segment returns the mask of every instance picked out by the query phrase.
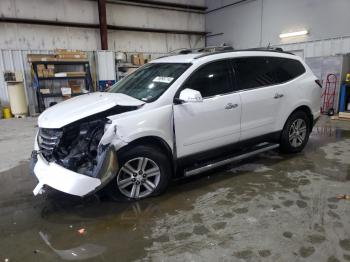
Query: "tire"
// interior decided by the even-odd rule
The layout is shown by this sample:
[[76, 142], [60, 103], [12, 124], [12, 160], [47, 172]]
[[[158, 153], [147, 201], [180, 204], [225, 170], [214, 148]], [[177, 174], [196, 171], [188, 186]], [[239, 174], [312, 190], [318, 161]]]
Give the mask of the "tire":
[[302, 111], [296, 111], [289, 117], [283, 129], [280, 140], [280, 151], [284, 153], [296, 153], [301, 152], [307, 143], [309, 138], [311, 128], [310, 125], [311, 122], [308, 115]]
[[138, 145], [131, 148], [122, 150], [118, 155], [120, 168], [116, 176], [109, 184], [106, 189], [109, 196], [114, 200], [137, 200], [148, 197], [159, 195], [165, 191], [168, 186], [172, 173], [170, 162], [167, 156], [162, 150], [157, 147], [145, 145]]
[[333, 108], [332, 108], [328, 110], [327, 115], [329, 116], [333, 116], [335, 113]]

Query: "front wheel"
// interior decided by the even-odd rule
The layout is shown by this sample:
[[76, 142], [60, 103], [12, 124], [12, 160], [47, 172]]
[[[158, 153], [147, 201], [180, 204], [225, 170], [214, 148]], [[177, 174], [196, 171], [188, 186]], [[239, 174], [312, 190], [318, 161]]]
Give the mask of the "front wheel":
[[116, 177], [108, 186], [109, 195], [116, 200], [122, 199], [135, 200], [152, 196], [158, 195], [165, 191], [169, 183], [171, 176], [171, 167], [168, 159], [165, 153], [161, 150], [155, 147], [139, 145], [123, 151], [118, 155], [119, 159], [120, 168]]
[[310, 121], [308, 116], [305, 112], [301, 111], [297, 111], [290, 116], [287, 121], [282, 132], [280, 143], [280, 148], [282, 152], [287, 153], [296, 153], [302, 151], [308, 141], [310, 133], [311, 128], [310, 127]]

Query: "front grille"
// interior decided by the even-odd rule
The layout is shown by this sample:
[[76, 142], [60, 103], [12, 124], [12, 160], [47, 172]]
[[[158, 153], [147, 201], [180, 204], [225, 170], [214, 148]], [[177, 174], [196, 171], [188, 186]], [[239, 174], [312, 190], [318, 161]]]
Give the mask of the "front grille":
[[61, 129], [54, 129], [40, 128], [39, 130], [38, 139], [38, 143], [40, 151], [41, 151], [46, 158], [51, 158], [52, 155], [55, 149], [58, 145], [62, 136], [62, 132], [63, 133]]

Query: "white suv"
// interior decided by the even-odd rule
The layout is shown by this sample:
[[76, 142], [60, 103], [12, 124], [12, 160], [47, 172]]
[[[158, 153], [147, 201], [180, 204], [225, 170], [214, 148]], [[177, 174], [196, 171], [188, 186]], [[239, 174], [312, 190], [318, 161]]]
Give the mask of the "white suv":
[[35, 195], [42, 192], [45, 185], [73, 195], [84, 196], [105, 187], [111, 196], [129, 199], [138, 199], [159, 194], [164, 191], [172, 178], [193, 175], [221, 165], [279, 147], [282, 152], [293, 153], [301, 151], [306, 144], [314, 123], [320, 115], [320, 103], [321, 87], [316, 78], [307, 65], [298, 56], [275, 50], [245, 50], [228, 52], [196, 53], [164, 57], [148, 63], [113, 86], [107, 93], [93, 93], [73, 98], [50, 108], [40, 115], [38, 122], [39, 131], [35, 141], [35, 149], [32, 154], [32, 170], [40, 182], [33, 191]]

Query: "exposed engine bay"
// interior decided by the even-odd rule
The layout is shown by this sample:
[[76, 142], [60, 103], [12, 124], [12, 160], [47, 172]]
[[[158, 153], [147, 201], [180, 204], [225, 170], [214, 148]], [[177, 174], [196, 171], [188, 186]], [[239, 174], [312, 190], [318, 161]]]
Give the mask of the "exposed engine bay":
[[44, 156], [49, 161], [53, 161], [62, 166], [73, 171], [91, 176], [94, 166], [96, 166], [96, 160], [99, 141], [100, 141], [104, 132], [104, 126], [107, 120], [106, 118], [102, 120], [95, 120], [90, 122], [73, 124], [60, 129], [51, 130], [47, 129], [40, 129], [39, 134], [39, 145]]
[[106, 120], [96, 120], [91, 122], [83, 123], [77, 126], [70, 126], [64, 129], [62, 139], [60, 145], [57, 149], [56, 154], [58, 159], [58, 163], [64, 167], [73, 171], [91, 176], [94, 167], [97, 163], [96, 159], [99, 141], [100, 141], [104, 132], [104, 127]]
[[112, 115], [137, 109], [137, 107], [125, 106], [116, 106], [116, 107], [70, 124], [59, 129], [40, 128], [38, 136], [38, 142], [40, 150], [43, 155], [48, 162], [54, 162], [65, 168], [75, 172], [89, 176], [94, 176], [94, 171], [98, 164], [99, 157], [109, 145], [101, 145], [99, 144], [104, 133], [105, 125], [111, 121], [106, 117]]

